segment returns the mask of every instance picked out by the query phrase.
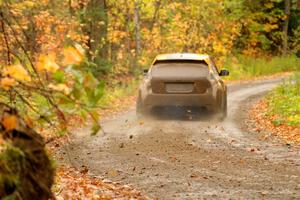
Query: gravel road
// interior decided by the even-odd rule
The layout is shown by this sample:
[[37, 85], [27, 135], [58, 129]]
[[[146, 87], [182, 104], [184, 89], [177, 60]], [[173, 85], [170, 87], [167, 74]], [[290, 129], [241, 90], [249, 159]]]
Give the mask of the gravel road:
[[155, 199], [300, 199], [300, 152], [299, 148], [284, 144], [276, 140], [260, 141], [259, 134], [252, 131], [254, 125], [247, 125], [247, 112], [250, 106], [275, 86], [280, 83], [282, 79], [278, 79], [239, 84], [232, 84], [228, 86], [228, 118], [222, 122], [217, 122], [201, 117], [196, 120], [190, 119], [156, 119], [141, 121], [137, 120], [133, 109], [125, 113], [121, 113], [113, 118], [102, 122], [103, 129], [105, 133], [94, 136], [90, 136], [87, 129], [80, 129], [72, 134], [70, 144], [64, 148], [64, 154], [67, 161], [79, 168], [86, 166], [90, 173], [110, 180], [132, 185], [150, 198]]

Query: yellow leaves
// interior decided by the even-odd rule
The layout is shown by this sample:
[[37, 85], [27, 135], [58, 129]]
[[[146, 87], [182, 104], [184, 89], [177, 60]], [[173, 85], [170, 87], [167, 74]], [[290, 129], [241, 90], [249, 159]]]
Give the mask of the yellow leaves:
[[7, 115], [9, 116], [4, 116], [3, 121], [2, 119], [2, 124], [6, 131], [10, 131], [15, 129], [17, 126], [17, 117], [14, 115]]
[[52, 73], [56, 72], [59, 68], [60, 67], [56, 64], [55, 60], [55, 56], [56, 58], [55, 54], [50, 54], [48, 55], [42, 55], [40, 56], [38, 61], [37, 64], [37, 70], [40, 72], [52, 72]]
[[8, 76], [15, 79], [15, 80], [20, 81], [31, 81], [31, 78], [28, 73], [23, 67], [21, 64], [15, 64], [17, 65], [8, 66], [5, 68], [4, 69], [2, 73], [3, 76]]
[[274, 3], [273, 2], [269, 2], [264, 4], [266, 8], [270, 9], [274, 7]]
[[[14, 3], [14, 5], [13, 5], [15, 9], [20, 10], [24, 10], [28, 9], [32, 8], [31, 9], [35, 7], [36, 5], [36, 3], [30, 0], [24, 0], [26, 1], [22, 1], [19, 3]], [[1, 6], [1, 1], [0, 4]]]
[[300, 121], [300, 114], [296, 114], [294, 115], [289, 117], [288, 120], [289, 121]]
[[[75, 45], [75, 47], [68, 47], [63, 50], [63, 54], [64, 56], [63, 61], [63, 65], [69, 65], [78, 64], [83, 61], [84, 55], [84, 51], [80, 45]], [[40, 72], [49, 72], [53, 73], [57, 71], [60, 67], [59, 66], [56, 62], [56, 55], [53, 53], [46, 55], [41, 55], [38, 60], [37, 65], [37, 70]]]
[[264, 30], [267, 32], [271, 32], [273, 30], [278, 28], [278, 25], [276, 24], [265, 24], [264, 26]]
[[12, 65], [10, 66], [4, 67], [1, 74], [3, 77], [0, 81], [0, 87], [4, 89], [4, 90], [8, 90], [17, 85], [19, 80], [20, 81], [23, 82], [27, 82], [31, 81], [31, 78], [27, 71], [24, 69], [22, 65], [18, 64], [14, 65]]
[[227, 51], [227, 50], [223, 44], [219, 42], [214, 42], [213, 44], [213, 48], [214, 52], [221, 54], [226, 55]]
[[8, 90], [12, 87], [18, 84], [15, 79], [9, 78], [10, 77], [5, 77], [3, 78], [2, 78], [0, 82], [0, 86], [5, 90]]
[[63, 64], [66, 65], [70, 65], [79, 64], [83, 61], [84, 57], [84, 50], [78, 45], [74, 46], [76, 47], [69, 47], [65, 48], [63, 52], [64, 56]]

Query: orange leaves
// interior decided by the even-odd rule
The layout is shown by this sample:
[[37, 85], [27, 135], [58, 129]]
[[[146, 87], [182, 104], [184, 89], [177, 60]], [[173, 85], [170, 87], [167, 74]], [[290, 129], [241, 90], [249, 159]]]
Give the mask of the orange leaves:
[[5, 90], [8, 90], [12, 87], [18, 84], [15, 79], [9, 78], [10, 77], [5, 77], [3, 78], [2, 78], [0, 82], [0, 86]]
[[84, 50], [78, 45], [76, 45], [74, 49], [74, 47], [69, 47], [65, 48], [63, 52], [64, 56], [63, 64], [66, 65], [80, 64], [83, 61], [84, 57]]
[[[145, 200], [149, 198], [144, 197], [140, 192], [134, 189], [127, 185], [124, 185], [113, 182], [107, 180], [105, 181], [95, 177], [90, 177], [86, 172], [88, 171], [87, 167], [83, 166], [81, 171], [77, 171], [72, 168], [62, 167], [58, 168], [57, 172], [56, 181], [56, 185], [54, 188], [54, 192], [57, 199], [104, 199], [136, 199]], [[113, 173], [118, 173], [117, 171]]]
[[51, 54], [47, 55], [42, 55], [40, 56], [38, 61], [37, 64], [37, 70], [40, 72], [52, 72], [52, 73], [57, 71], [59, 68], [60, 67], [56, 64], [55, 59], [56, 58], [55, 54]]
[[2, 123], [2, 124], [6, 131], [10, 131], [15, 129], [17, 126], [17, 117], [14, 115], [7, 115], [9, 116], [4, 116], [4, 117], [1, 123]]
[[263, 134], [267, 131], [271, 133], [273, 135], [281, 139], [287, 144], [300, 144], [300, 131], [299, 127], [288, 126], [283, 124], [281, 125], [274, 125], [273, 121], [276, 119], [276, 115], [266, 115], [269, 106], [267, 101], [266, 100], [262, 100], [250, 110], [250, 118], [255, 122], [255, 126], [257, 127], [254, 131], [258, 132], [261, 134], [259, 139], [262, 140], [266, 140], [270, 138], [270, 135]]

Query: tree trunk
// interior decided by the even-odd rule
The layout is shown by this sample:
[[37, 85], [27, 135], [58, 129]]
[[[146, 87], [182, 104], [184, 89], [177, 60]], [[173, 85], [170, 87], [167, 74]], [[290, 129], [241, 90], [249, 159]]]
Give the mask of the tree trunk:
[[3, 38], [6, 48], [6, 55], [7, 55], [6, 59], [6, 63], [7, 65], [11, 65], [12, 64], [10, 48], [9, 44], [8, 37], [6, 30], [4, 21], [3, 20], [4, 17], [2, 12], [0, 12], [0, 18], [1, 16], [0, 20], [1, 28], [0, 34], [2, 34]]
[[296, 7], [297, 10], [300, 10], [300, 0], [297, 0]]
[[108, 20], [107, 5], [106, 0], [98, 0], [100, 4], [101, 13], [101, 22], [103, 22], [103, 23], [100, 28], [100, 42], [102, 43], [99, 50], [99, 54], [98, 55], [102, 58], [107, 59], [108, 55], [108, 46], [109, 48], [107, 37], [108, 29], [107, 31], [108, 25]]
[[68, 0], [68, 2], [69, 12], [71, 16], [74, 16], [74, 10], [72, 6], [72, 0]]
[[140, 4], [139, 0], [135, 0], [135, 4], [134, 17], [135, 31], [135, 35], [136, 51], [136, 57], [139, 57], [141, 53], [141, 43], [140, 26]]
[[132, 21], [132, 19], [130, 7], [130, 2], [128, 2], [132, 0], [125, 0], [125, 8], [126, 6], [125, 12], [126, 10], [125, 18], [126, 23], [125, 32], [129, 35], [127, 35], [125, 43], [126, 51], [126, 59], [129, 59], [130, 61], [130, 66], [131, 64], [132, 56], [130, 52], [131, 52], [131, 48], [133, 41], [133, 34], [131, 30], [130, 29], [130, 25]]
[[157, 20], [159, 16], [159, 11], [161, 4], [161, 0], [157, 0], [155, 3], [155, 9], [154, 13], [150, 27], [150, 28], [151, 33]]
[[108, 55], [107, 31], [108, 20], [106, 0], [90, 0], [85, 9], [85, 15], [84, 15], [82, 23], [85, 24], [83, 31], [89, 38], [87, 42], [87, 46], [89, 47], [89, 51], [94, 55], [89, 55], [90, 59], [97, 62], [98, 59], [106, 59]]
[[287, 55], [288, 51], [288, 34], [289, 22], [291, 7], [291, 0], [285, 0], [285, 12], [286, 18], [284, 22], [283, 31], [283, 55]]

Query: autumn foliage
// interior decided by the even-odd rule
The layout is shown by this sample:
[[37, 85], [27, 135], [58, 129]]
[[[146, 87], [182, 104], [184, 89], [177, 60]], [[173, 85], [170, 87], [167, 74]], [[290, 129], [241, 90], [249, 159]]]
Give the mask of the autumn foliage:
[[[156, 55], [160, 53], [183, 52], [207, 53], [217, 58], [218, 65], [223, 64], [230, 57], [233, 61], [229, 63], [238, 72], [236, 77], [244, 77], [246, 73], [254, 75], [269, 74], [270, 70], [266, 67], [252, 73], [253, 69], [248, 66], [236, 69], [234, 65], [237, 55], [254, 58], [293, 54], [292, 59], [297, 60], [296, 56], [300, 56], [300, 5], [299, 0], [290, 1], [291, 5], [287, 10], [287, 0], [243, 0], [239, 1], [225, 0], [180, 0], [174, 1], [164, 0], [30, 0], [0, 0], [0, 103], [11, 109], [16, 111], [18, 118], [14, 115], [3, 118], [1, 124], [4, 131], [12, 131], [16, 129], [19, 118], [23, 120], [26, 126], [39, 130], [50, 129], [55, 133], [64, 134], [72, 124], [69, 123], [71, 118], [78, 117], [84, 120], [93, 120], [93, 126], [91, 131], [94, 135], [99, 132], [101, 128], [99, 124], [99, 106], [104, 93], [105, 84], [110, 87], [123, 84], [124, 80], [133, 79], [139, 76], [142, 68], [148, 66]], [[4, 136], [0, 133], [0, 154], [3, 145], [11, 145], [12, 141], [4, 140]], [[282, 72], [287, 68], [282, 67]]]

